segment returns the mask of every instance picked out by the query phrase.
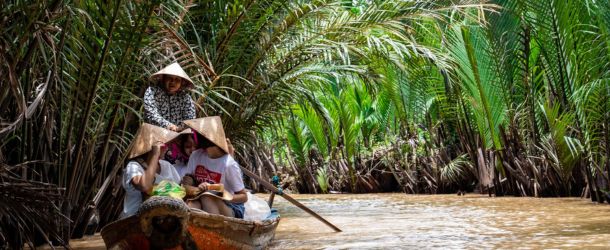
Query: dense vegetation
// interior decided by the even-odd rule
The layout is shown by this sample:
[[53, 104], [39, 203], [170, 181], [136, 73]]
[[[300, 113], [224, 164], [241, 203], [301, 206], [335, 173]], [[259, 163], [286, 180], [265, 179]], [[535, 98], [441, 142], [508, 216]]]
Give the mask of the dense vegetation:
[[480, 190], [500, 195], [557, 196], [588, 194], [595, 202], [606, 199], [610, 166], [610, 2], [606, 0], [494, 0], [379, 1], [375, 0], [261, 1], [126, 1], [10, 0], [0, 2], [0, 196], [0, 246], [18, 247], [37, 236], [62, 243], [71, 236], [79, 236], [97, 209], [102, 224], [117, 218], [122, 192], [116, 177], [123, 165], [131, 139], [140, 122], [141, 95], [148, 84], [147, 75], [174, 61], [179, 61], [197, 83], [194, 92], [200, 115], [222, 114], [228, 134], [236, 146], [240, 162], [267, 178], [278, 173], [287, 184], [302, 192], [360, 192], [401, 190], [408, 193], [431, 193]]
[[[368, 50], [366, 46], [350, 57], [351, 65], [358, 65], [363, 73], [337, 74], [310, 79], [303, 83], [306, 90], [291, 107], [291, 111], [283, 116], [281, 129], [265, 139], [275, 150], [274, 155], [289, 159], [284, 170], [302, 179], [296, 181], [300, 191], [325, 193], [328, 189], [355, 192], [394, 190], [386, 184], [393, 179], [407, 193], [429, 193], [479, 190], [502, 194], [537, 196], [587, 195], [593, 190], [592, 200], [604, 200], [607, 194], [610, 165], [608, 97], [610, 93], [608, 28], [610, 23], [610, 6], [607, 1], [494, 1], [484, 16], [472, 10], [467, 11], [473, 18], [452, 15], [434, 19], [418, 18], [416, 24], [406, 22], [400, 31], [386, 30], [383, 37], [407, 35], [418, 48], [399, 45]], [[378, 37], [370, 37], [366, 44], [379, 44]], [[283, 144], [290, 145], [287, 152]]]

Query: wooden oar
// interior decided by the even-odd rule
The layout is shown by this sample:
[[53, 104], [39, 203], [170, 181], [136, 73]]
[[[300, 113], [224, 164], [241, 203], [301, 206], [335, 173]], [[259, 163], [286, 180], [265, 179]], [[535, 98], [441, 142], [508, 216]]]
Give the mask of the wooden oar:
[[248, 176], [256, 180], [266, 188], [271, 191], [277, 193], [284, 198], [290, 202], [316, 218], [322, 222], [330, 227], [337, 232], [343, 232], [339, 228], [334, 225], [326, 220], [316, 213], [288, 195], [279, 191], [274, 185], [268, 182], [247, 169], [241, 166], [240, 167], [243, 172]]

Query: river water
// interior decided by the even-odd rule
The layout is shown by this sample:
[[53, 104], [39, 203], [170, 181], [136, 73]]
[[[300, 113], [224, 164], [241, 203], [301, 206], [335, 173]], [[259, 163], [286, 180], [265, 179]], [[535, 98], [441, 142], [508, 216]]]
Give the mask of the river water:
[[610, 205], [591, 203], [589, 199], [569, 198], [544, 198], [490, 197], [471, 194], [465, 196], [445, 195], [366, 194], [361, 195], [294, 195], [297, 199], [343, 230], [341, 233], [336, 233], [324, 224], [278, 197], [274, 207], [278, 208], [283, 217], [276, 232], [276, 238], [272, 245], [272, 249], [425, 249], [433, 248], [454, 249], [472, 249], [519, 248], [523, 249], [558, 248], [591, 248], [610, 249]]
[[[606, 204], [596, 204], [587, 199], [571, 198], [544, 198], [490, 197], [472, 194], [464, 196], [448, 195], [363, 194], [335, 194], [331, 195], [291, 195], [343, 230], [339, 234], [277, 195], [273, 206], [280, 211], [282, 218], [270, 249], [428, 249], [432, 248], [455, 249], [538, 249], [542, 248], [549, 249], [591, 248], [610, 249], [610, 206]], [[100, 237], [96, 236], [81, 240], [75, 240], [71, 242], [75, 249], [104, 247]]]

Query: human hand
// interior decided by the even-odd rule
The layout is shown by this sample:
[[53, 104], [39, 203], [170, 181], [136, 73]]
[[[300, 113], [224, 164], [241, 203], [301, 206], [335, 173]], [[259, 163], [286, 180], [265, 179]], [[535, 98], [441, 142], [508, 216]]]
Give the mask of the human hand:
[[177, 131], [175, 132], [180, 132], [184, 131], [187, 127], [187, 126], [181, 123], [180, 125], [177, 125]]
[[206, 182], [202, 182], [202, 183], [198, 185], [198, 188], [202, 190], [203, 191], [207, 191], [209, 188], [210, 184]]
[[194, 180], [191, 176], [187, 175], [185, 175], [182, 180], [181, 183], [183, 185], [193, 186], [194, 184]]
[[165, 144], [159, 141], [152, 145], [151, 150], [152, 155], [157, 157], [161, 156], [162, 152], [163, 151], [164, 151]]
[[202, 191], [202, 190], [196, 187], [190, 186], [186, 185], [188, 186], [182, 186], [185, 188], [186, 196], [189, 197], [193, 197], [199, 195]]
[[179, 132], [179, 127], [173, 124], [169, 124], [171, 125], [168, 125], [167, 129], [171, 130], [172, 131]]

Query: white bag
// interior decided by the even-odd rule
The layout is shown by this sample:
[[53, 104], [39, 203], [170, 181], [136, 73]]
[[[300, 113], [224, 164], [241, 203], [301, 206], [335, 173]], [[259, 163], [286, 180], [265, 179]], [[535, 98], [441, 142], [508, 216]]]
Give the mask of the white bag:
[[244, 220], [256, 220], [258, 221], [263, 220], [271, 214], [271, 210], [266, 201], [254, 195], [249, 192], [247, 192], [248, 201], [244, 204], [245, 209], [244, 216]]

